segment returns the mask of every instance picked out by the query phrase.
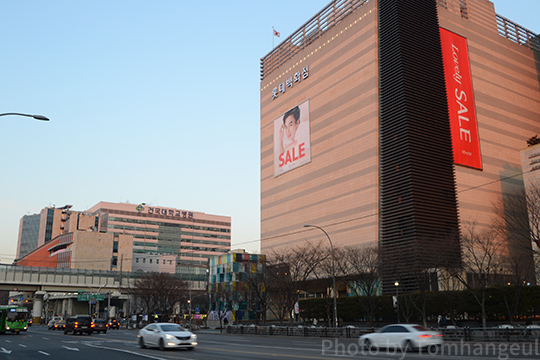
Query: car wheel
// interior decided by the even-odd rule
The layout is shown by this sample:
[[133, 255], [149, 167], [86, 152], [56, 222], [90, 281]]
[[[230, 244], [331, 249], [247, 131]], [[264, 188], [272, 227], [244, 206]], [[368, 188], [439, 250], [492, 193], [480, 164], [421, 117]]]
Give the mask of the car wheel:
[[194, 347], [188, 347], [190, 348], [186, 348], [191, 351], [194, 350]]
[[415, 349], [415, 348], [410, 340], [407, 340], [405, 343], [404, 348], [403, 346], [403, 351], [406, 352], [414, 351]]
[[90, 336], [91, 334], [92, 336], [92, 331], [90, 331], [86, 333]]
[[105, 330], [104, 329], [103, 334], [106, 334], [107, 332], [107, 330]]
[[160, 339], [159, 344], [159, 349], [163, 351], [164, 350], [165, 350], [164, 342], [163, 339]]
[[68, 331], [66, 330], [64, 330], [64, 335], [67, 335]]
[[146, 347], [144, 341], [143, 337], [140, 337], [139, 340], [139, 344], [140, 348], [144, 348]]
[[364, 342], [364, 347], [368, 350], [370, 350], [372, 347], [371, 341], [369, 339], [365, 339]]
[[72, 330], [72, 334], [75, 335], [76, 335], [76, 331], [74, 330]]

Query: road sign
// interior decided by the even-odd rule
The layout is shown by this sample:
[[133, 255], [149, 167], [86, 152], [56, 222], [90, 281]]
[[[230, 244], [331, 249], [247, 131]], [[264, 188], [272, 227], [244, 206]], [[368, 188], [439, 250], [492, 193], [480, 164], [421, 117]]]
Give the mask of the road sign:
[[105, 298], [105, 294], [94, 294], [82, 293], [84, 294], [79, 293], [77, 297], [77, 300], [80, 301], [103, 301]]

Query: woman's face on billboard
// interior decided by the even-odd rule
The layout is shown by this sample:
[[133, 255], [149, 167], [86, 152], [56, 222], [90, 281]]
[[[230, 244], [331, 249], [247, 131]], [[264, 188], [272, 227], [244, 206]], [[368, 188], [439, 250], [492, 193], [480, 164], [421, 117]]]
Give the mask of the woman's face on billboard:
[[286, 134], [289, 139], [294, 139], [297, 129], [298, 126], [300, 121], [296, 122], [294, 116], [290, 115], [285, 119], [284, 125]]

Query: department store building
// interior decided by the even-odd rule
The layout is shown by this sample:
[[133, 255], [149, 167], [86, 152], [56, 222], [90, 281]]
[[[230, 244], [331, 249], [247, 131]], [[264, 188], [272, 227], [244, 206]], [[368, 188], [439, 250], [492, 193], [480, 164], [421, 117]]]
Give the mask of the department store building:
[[[460, 231], [474, 222], [481, 228], [490, 226], [495, 201], [524, 186], [519, 152], [529, 139], [540, 131], [540, 41], [539, 36], [499, 14], [490, 0], [334, 0], [261, 59], [261, 252], [268, 255], [306, 241], [327, 241], [323, 233], [314, 228], [303, 228], [307, 224], [320, 226], [329, 234], [335, 247], [376, 245], [380, 249], [383, 293], [393, 292], [396, 280], [407, 291], [419, 289], [421, 277], [429, 278], [441, 262], [455, 266], [461, 264]], [[532, 261], [531, 255], [522, 261]]]

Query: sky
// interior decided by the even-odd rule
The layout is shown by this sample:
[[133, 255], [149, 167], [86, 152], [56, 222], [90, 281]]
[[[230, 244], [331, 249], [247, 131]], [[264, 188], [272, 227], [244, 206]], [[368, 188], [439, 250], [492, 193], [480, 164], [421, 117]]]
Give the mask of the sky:
[[[0, 116], [0, 150], [2, 154], [0, 173], [0, 263], [10, 263], [15, 259], [20, 219], [25, 215], [34, 214], [49, 206], [73, 205], [73, 210], [84, 211], [100, 201], [138, 203], [232, 217], [232, 247], [260, 252], [260, 59], [328, 4], [329, 0], [260, 1], [246, 0], [217, 1], [151, 0], [1, 0], [0, 4], [2, 45], [0, 96], [0, 114], [13, 112], [46, 115], [51, 121], [45, 122], [17, 116]], [[540, 0], [494, 0], [497, 13], [536, 33], [540, 33]], [[281, 34], [279, 38], [272, 36], [273, 27]]]

